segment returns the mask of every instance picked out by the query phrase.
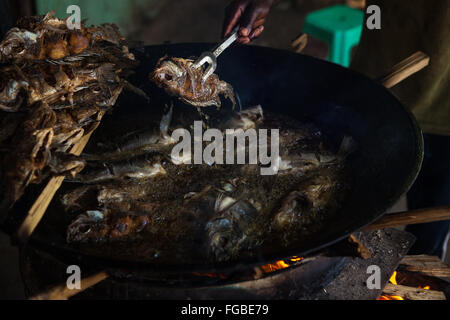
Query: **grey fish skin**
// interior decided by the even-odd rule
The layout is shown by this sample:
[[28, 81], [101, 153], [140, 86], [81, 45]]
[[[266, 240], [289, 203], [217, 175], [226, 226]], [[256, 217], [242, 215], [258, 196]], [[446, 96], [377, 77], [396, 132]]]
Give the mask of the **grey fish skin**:
[[259, 105], [254, 107], [249, 108], [236, 113], [230, 119], [226, 121], [222, 124], [220, 124], [220, 129], [224, 131], [228, 129], [241, 129], [245, 131], [249, 129], [256, 129], [257, 125], [262, 123], [264, 119], [264, 113], [262, 107]]
[[324, 173], [304, 182], [295, 190], [290, 193], [282, 200], [280, 208], [276, 212], [272, 222], [272, 228], [287, 238], [292, 231], [299, 230], [308, 224], [308, 217], [312, 216], [325, 210], [329, 206], [333, 204], [332, 200], [337, 186], [335, 177], [332, 174]]
[[284, 174], [304, 174], [311, 171], [316, 170], [330, 166], [339, 166], [343, 164], [345, 160], [352, 152], [356, 148], [356, 143], [350, 136], [345, 136], [340, 145], [339, 149], [336, 153], [332, 153], [321, 148], [313, 151], [297, 151], [294, 155], [282, 156], [280, 159], [281, 166], [284, 167], [279, 169]]
[[29, 88], [29, 84], [25, 81], [18, 81], [11, 79], [0, 93], [0, 111], [11, 112], [17, 112], [20, 108], [24, 99], [19, 98], [20, 93], [25, 91]]
[[83, 158], [89, 161], [120, 161], [128, 159], [149, 153], [162, 151], [167, 146], [162, 143], [159, 143], [160, 138], [159, 134], [153, 131], [148, 131], [150, 132], [145, 132], [134, 134], [133, 137], [120, 144], [116, 150], [99, 154], [83, 154]]
[[105, 213], [101, 211], [93, 210], [81, 215], [68, 227], [67, 238], [68, 243], [87, 243], [91, 242], [98, 243], [103, 243], [111, 241], [120, 241], [131, 237], [135, 237], [139, 234], [149, 225], [151, 220], [149, 216], [132, 214], [121, 215], [119, 214], [113, 215], [108, 212]]
[[260, 241], [258, 238], [259, 234], [254, 225], [259, 212], [248, 202], [240, 200], [230, 204], [224, 211], [220, 212], [218, 216], [211, 220], [206, 226], [207, 242], [210, 259], [216, 262], [224, 262], [238, 256], [244, 250], [250, 250], [258, 245]]
[[165, 175], [166, 172], [159, 160], [154, 160], [143, 157], [130, 161], [125, 161], [108, 165], [106, 163], [103, 169], [93, 171], [78, 175], [76, 179], [72, 181], [88, 184], [100, 183], [112, 180], [118, 180], [128, 178], [141, 180], [154, 177], [160, 175]]
[[[132, 206], [142, 208], [142, 203], [138, 201], [144, 198], [152, 191], [147, 190], [145, 184], [137, 183], [128, 183], [125, 188], [121, 182], [113, 181], [112, 182], [99, 185], [97, 184], [90, 184], [81, 186], [66, 193], [61, 196], [60, 199], [61, 204], [66, 212], [71, 213], [78, 213], [84, 209], [89, 208], [98, 208], [99, 210], [104, 208], [111, 207], [123, 208]], [[129, 209], [124, 210], [128, 211]]]
[[89, 161], [118, 161], [127, 159], [153, 152], [161, 152], [165, 151], [170, 154], [169, 147], [175, 143], [176, 143], [169, 134], [169, 127], [172, 121], [173, 111], [173, 107], [171, 107], [169, 112], [162, 117], [159, 128], [159, 132], [155, 129], [132, 134], [123, 142], [119, 144], [116, 150], [97, 155], [95, 154], [84, 155], [85, 159]]

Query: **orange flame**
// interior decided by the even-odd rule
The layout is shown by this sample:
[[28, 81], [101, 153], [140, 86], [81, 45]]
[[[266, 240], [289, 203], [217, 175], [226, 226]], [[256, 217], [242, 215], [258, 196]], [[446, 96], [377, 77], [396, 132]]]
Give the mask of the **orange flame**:
[[279, 261], [274, 264], [270, 264], [262, 266], [261, 265], [261, 269], [266, 273], [270, 273], [279, 270], [284, 269], [289, 267], [290, 266], [283, 261]]
[[402, 297], [398, 296], [382, 295], [384, 296], [380, 296], [377, 300], [406, 300]]
[[395, 271], [391, 277], [389, 281], [393, 284], [396, 285], [398, 285], [396, 278], [397, 276], [397, 271]]
[[295, 262], [299, 262], [305, 259], [302, 257], [297, 257], [295, 256], [291, 258], [290, 261]]
[[[380, 296], [377, 300], [406, 300], [402, 297], [398, 296], [382, 295], [384, 296]], [[391, 277], [390, 280], [391, 283], [395, 285], [398, 285], [396, 277], [397, 277], [397, 271], [395, 271]], [[428, 285], [423, 287], [419, 286], [418, 288], [426, 290], [430, 290], [430, 285], [429, 287]]]
[[[376, 300], [406, 300], [402, 297], [398, 296], [382, 295]], [[397, 271], [395, 271], [391, 277], [389, 281], [393, 284], [396, 285], [398, 285], [396, 277], [397, 277]]]
[[268, 265], [261, 266], [261, 268], [265, 273], [269, 273], [288, 268], [289, 267], [293, 264], [300, 262], [301, 261], [305, 258], [301, 257], [294, 256], [288, 260], [280, 260], [273, 264], [266, 264]]
[[[285, 260], [280, 260], [273, 264], [268, 264], [260, 267], [263, 271], [265, 273], [269, 273], [288, 268], [289, 267], [305, 259], [302, 257], [293, 256], [292, 258]], [[192, 274], [199, 277], [218, 278], [219, 278], [223, 280], [227, 279], [227, 276], [220, 273], [201, 273], [195, 272]]]
[[429, 290], [430, 290], [430, 286], [426, 286], [422, 288], [423, 287], [419, 286], [420, 289]]
[[201, 273], [195, 272], [193, 273], [195, 276], [202, 277], [215, 278], [219, 278], [223, 280], [224, 280], [228, 278], [224, 275], [220, 273]]

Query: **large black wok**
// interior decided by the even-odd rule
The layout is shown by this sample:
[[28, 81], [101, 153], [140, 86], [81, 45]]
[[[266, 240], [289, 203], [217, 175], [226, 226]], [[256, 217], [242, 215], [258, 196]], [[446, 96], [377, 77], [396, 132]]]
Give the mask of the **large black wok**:
[[[195, 270], [216, 271], [236, 266], [268, 263], [295, 255], [302, 256], [330, 245], [380, 218], [412, 185], [419, 172], [423, 156], [423, 140], [421, 132], [414, 118], [389, 91], [377, 82], [337, 65], [310, 57], [285, 51], [253, 46], [233, 47], [220, 57], [217, 72], [222, 79], [232, 84], [239, 95], [242, 107], [262, 104], [264, 109], [286, 114], [298, 119], [310, 121], [337, 136], [351, 135], [357, 143], [357, 149], [350, 159], [351, 175], [349, 179], [351, 190], [345, 202], [334, 217], [326, 222], [321, 232], [312, 234], [308, 241], [296, 244], [292, 247], [267, 254], [250, 261], [241, 261], [226, 265], [186, 265], [181, 261], [177, 265], [164, 266], [164, 270], [181, 271]], [[153, 104], [161, 103], [165, 95], [148, 81], [148, 76], [159, 58], [165, 55], [184, 57], [197, 56], [213, 44], [176, 44], [146, 47], [145, 52], [135, 52], [142, 64], [130, 81], [150, 94]], [[157, 269], [163, 267], [156, 265], [140, 265], [102, 259], [85, 255], [68, 247], [63, 236], [65, 229], [51, 232], [44, 218], [32, 239], [33, 244], [71, 259], [81, 257], [84, 262], [100, 263], [107, 267], [115, 267]], [[112, 117], [121, 117], [140, 108], [149, 108], [147, 101], [125, 92], [120, 99]]]

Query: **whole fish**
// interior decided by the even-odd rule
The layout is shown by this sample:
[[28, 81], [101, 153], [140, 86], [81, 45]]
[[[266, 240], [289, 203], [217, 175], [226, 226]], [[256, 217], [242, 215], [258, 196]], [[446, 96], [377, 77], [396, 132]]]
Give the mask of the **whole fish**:
[[124, 161], [108, 164], [104, 164], [104, 168], [95, 170], [87, 170], [78, 175], [73, 181], [88, 184], [93, 184], [113, 180], [118, 180], [127, 178], [140, 180], [141, 179], [145, 179], [152, 178], [159, 175], [165, 175], [166, 171], [162, 165], [160, 160], [146, 156], [142, 156], [129, 161]]
[[157, 129], [144, 130], [139, 132], [133, 132], [132, 134], [128, 134], [121, 142], [117, 144], [116, 149], [112, 151], [108, 151], [100, 154], [85, 154], [84, 158], [90, 161], [116, 161], [128, 159], [148, 153], [165, 150], [168, 155], [170, 152], [170, 147], [177, 142], [169, 134], [169, 127], [172, 121], [173, 107], [162, 117], [159, 128]]
[[131, 237], [136, 237], [150, 222], [150, 217], [143, 215], [124, 214], [122, 215], [106, 215], [100, 211], [88, 211], [84, 214], [79, 216], [68, 228], [67, 239], [68, 242], [91, 242], [100, 243], [109, 241], [110, 239], [121, 240]]
[[192, 106], [201, 107], [215, 106], [220, 109], [222, 103], [220, 97], [222, 95], [231, 100], [234, 109], [235, 103], [234, 90], [230, 84], [220, 80], [216, 74], [212, 74], [206, 81], [203, 81], [203, 70], [200, 68], [193, 68], [193, 60], [178, 58], [169, 58], [163, 57], [158, 63], [154, 72], [150, 75], [150, 79], [157, 85], [162, 88], [170, 95], [177, 97], [184, 102]]
[[247, 201], [239, 200], [221, 195], [217, 199], [215, 209], [217, 216], [207, 223], [206, 227], [208, 251], [211, 261], [220, 262], [228, 261], [239, 256], [244, 251], [250, 251], [258, 247], [262, 239], [259, 237], [265, 232], [262, 230], [258, 230], [257, 225], [259, 213], [255, 207]]

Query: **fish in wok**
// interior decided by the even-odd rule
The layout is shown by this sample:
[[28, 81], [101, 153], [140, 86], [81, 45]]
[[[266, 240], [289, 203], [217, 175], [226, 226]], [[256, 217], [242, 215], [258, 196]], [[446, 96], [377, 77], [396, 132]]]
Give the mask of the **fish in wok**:
[[[103, 157], [93, 157], [92, 153], [86, 158], [87, 166], [83, 174], [93, 173], [103, 166], [109, 167], [126, 163], [135, 164], [142, 159], [157, 161], [165, 173], [149, 176], [117, 176], [112, 178], [110, 173], [105, 174], [105, 179], [94, 181], [65, 182], [58, 194], [60, 205], [50, 209], [59, 216], [61, 207], [72, 220], [67, 229], [67, 240], [70, 245], [83, 251], [100, 256], [124, 260], [171, 264], [181, 260], [186, 263], [223, 263], [256, 256], [291, 245], [294, 240], [306, 240], [308, 235], [319, 230], [324, 220], [332, 216], [345, 196], [346, 188], [345, 180], [346, 158], [354, 150], [355, 144], [350, 137], [329, 137], [317, 128], [282, 115], [264, 112], [259, 106], [234, 113], [230, 118], [222, 120], [224, 129], [228, 124], [233, 124], [235, 128], [280, 129], [280, 155], [277, 163], [279, 171], [277, 175], [267, 176], [260, 175], [260, 165], [245, 164], [232, 166], [213, 164], [194, 165], [182, 162], [172, 161], [169, 148], [153, 149], [144, 154], [126, 153], [126, 159], [107, 159]], [[167, 134], [179, 127], [178, 123], [170, 122]], [[92, 146], [107, 142], [93, 138]], [[108, 127], [104, 127], [104, 140], [112, 138], [107, 133]], [[144, 164], [138, 164], [137, 168], [149, 170]]]
[[177, 58], [171, 58], [163, 57], [157, 64], [155, 69], [150, 76], [150, 79], [157, 85], [165, 90], [169, 95], [177, 97], [182, 101], [188, 104], [199, 108], [213, 106], [220, 108], [222, 104], [220, 97], [222, 95], [226, 98], [230, 99], [234, 108], [236, 103], [233, 89], [231, 85], [219, 79], [217, 75], [213, 74], [203, 81], [203, 68], [193, 68], [194, 61], [189, 59]]

